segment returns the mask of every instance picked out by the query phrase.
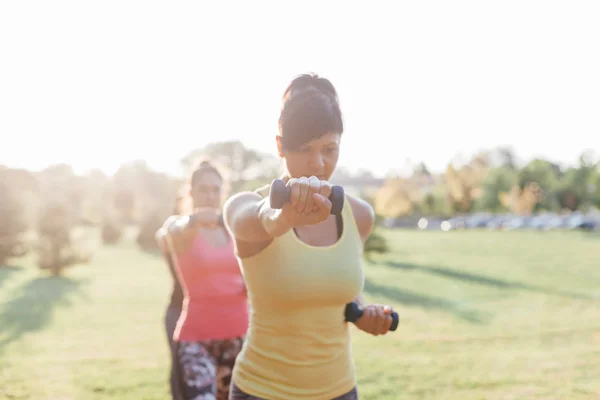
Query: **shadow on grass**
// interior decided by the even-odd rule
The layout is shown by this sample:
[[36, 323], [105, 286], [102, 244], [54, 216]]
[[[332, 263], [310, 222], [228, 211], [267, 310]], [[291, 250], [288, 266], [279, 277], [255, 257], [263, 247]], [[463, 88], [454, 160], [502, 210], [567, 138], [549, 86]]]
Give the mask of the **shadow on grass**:
[[85, 281], [71, 279], [63, 277], [42, 277], [30, 281], [15, 293], [15, 297], [6, 303], [0, 311], [0, 331], [4, 337], [0, 342], [0, 350], [10, 343], [18, 339], [25, 334], [43, 329], [51, 321], [53, 310], [58, 306], [68, 306], [72, 304], [72, 294], [80, 290]]
[[437, 267], [408, 263], [393, 262], [389, 262], [385, 265], [409, 271], [414, 270], [453, 279], [461, 280], [466, 282], [489, 286], [497, 288], [513, 290], [523, 290], [545, 294], [579, 299], [594, 300], [597, 298], [583, 294], [535, 285], [525, 284], [518, 282], [504, 280], [455, 270], [448, 268]]
[[486, 319], [484, 314], [476, 310], [468, 309], [455, 302], [443, 298], [428, 296], [411, 291], [395, 287], [377, 283], [367, 278], [365, 282], [365, 291], [370, 294], [383, 296], [395, 302], [408, 306], [414, 306], [429, 309], [433, 309], [449, 313], [456, 317], [471, 323], [480, 324], [485, 323]]
[[163, 254], [159, 249], [149, 248], [144, 249], [140, 248], [139, 251], [144, 255], [150, 257], [154, 257], [163, 258]]
[[15, 266], [9, 265], [0, 265], [0, 287], [2, 287], [2, 284], [10, 278], [10, 276], [17, 272], [21, 270], [20, 268]]
[[600, 231], [594, 231], [590, 232], [582, 232], [581, 235], [583, 237], [589, 239], [599, 240], [600, 238]]

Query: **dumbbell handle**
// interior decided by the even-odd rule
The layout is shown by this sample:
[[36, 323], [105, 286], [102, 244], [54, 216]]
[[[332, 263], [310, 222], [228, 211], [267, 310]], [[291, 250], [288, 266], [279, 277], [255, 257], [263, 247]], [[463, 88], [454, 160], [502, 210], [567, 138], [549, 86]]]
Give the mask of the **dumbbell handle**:
[[[345, 310], [345, 317], [346, 321], [354, 323], [363, 315], [363, 311], [356, 302], [351, 302], [346, 305]], [[399, 315], [394, 311], [391, 315], [392, 319], [392, 323], [389, 330], [394, 331], [397, 329], [399, 321]]]
[[[290, 189], [282, 179], [276, 179], [271, 183], [270, 196], [270, 200], [271, 208], [276, 209], [281, 209], [286, 202], [289, 202], [291, 195]], [[332, 192], [329, 198], [332, 204], [331, 210], [330, 214], [335, 215], [341, 214], [344, 202], [344, 189], [340, 186], [334, 185], [332, 188]]]

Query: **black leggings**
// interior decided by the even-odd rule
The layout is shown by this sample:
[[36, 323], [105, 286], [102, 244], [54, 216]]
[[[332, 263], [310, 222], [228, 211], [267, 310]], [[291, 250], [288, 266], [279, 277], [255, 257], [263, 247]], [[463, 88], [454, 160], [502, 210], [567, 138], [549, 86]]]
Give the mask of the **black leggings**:
[[173, 400], [184, 400], [183, 391], [181, 385], [181, 379], [179, 376], [180, 369], [176, 367], [178, 361], [177, 354], [177, 349], [176, 342], [174, 342], [173, 337], [177, 322], [181, 313], [181, 308], [169, 306], [166, 311], [164, 320], [165, 324], [166, 333], [170, 350], [171, 359], [169, 377], [170, 389], [171, 395]]

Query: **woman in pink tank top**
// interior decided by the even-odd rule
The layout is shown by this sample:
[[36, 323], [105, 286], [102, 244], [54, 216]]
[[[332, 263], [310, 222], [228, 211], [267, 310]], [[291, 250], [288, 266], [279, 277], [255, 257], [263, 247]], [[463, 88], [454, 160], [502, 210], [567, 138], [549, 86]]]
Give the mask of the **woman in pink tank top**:
[[223, 180], [220, 173], [210, 163], [204, 162], [191, 176], [190, 193], [194, 210], [190, 216], [172, 217], [166, 221], [161, 240], [169, 248], [178, 277], [184, 292], [183, 309], [175, 330], [173, 339], [176, 345], [176, 366], [179, 370], [185, 399], [228, 399], [232, 368], [241, 348], [248, 325], [248, 308], [247, 295], [241, 271], [234, 253], [234, 244], [222, 221], [221, 213]]

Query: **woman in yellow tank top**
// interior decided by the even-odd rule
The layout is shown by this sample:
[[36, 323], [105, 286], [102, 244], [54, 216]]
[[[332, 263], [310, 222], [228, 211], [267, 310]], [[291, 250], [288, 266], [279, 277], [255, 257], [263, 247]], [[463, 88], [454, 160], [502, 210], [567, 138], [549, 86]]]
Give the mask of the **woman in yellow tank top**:
[[374, 225], [374, 212], [368, 203], [346, 195], [340, 218], [330, 215], [332, 205], [328, 198], [333, 186], [328, 182], [337, 165], [343, 124], [336, 91], [329, 80], [313, 75], [301, 75], [292, 81], [284, 93], [277, 140], [278, 150], [286, 165], [285, 181], [291, 192], [290, 201], [278, 210], [270, 207], [268, 187], [235, 195], [226, 202], [224, 209], [225, 222], [235, 240], [236, 254], [243, 272], [251, 305], [251, 318], [246, 341], [234, 367], [230, 395], [230, 400], [347, 400], [358, 399], [349, 328], [344, 319], [344, 310], [347, 303], [355, 301], [364, 307], [364, 315], [356, 321], [357, 328], [374, 335], [386, 334], [392, 324], [391, 308], [377, 305], [364, 306], [360, 293], [364, 284], [362, 261], [363, 246]]

